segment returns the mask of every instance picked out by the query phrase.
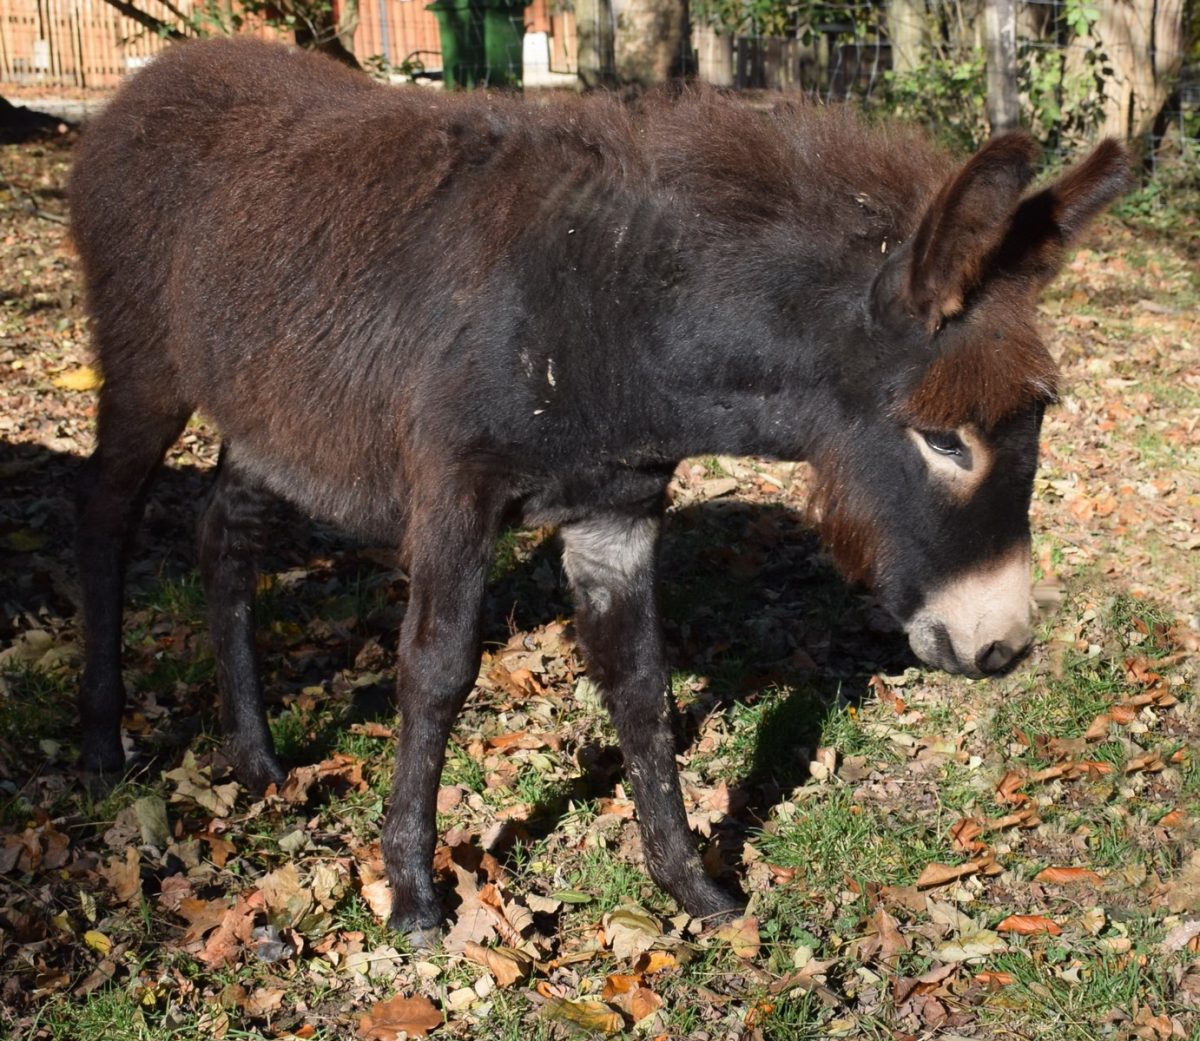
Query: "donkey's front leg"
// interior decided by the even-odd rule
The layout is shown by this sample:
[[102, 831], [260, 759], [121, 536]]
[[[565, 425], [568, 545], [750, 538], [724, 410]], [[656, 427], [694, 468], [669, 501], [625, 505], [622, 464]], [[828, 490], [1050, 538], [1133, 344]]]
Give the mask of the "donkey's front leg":
[[447, 495], [441, 504], [414, 509], [405, 539], [410, 578], [409, 600], [401, 629], [397, 659], [397, 705], [401, 720], [391, 796], [382, 836], [382, 852], [394, 896], [389, 927], [418, 937], [441, 924], [442, 912], [432, 886], [431, 869], [436, 837], [436, 796], [451, 727], [478, 674], [480, 659], [480, 616], [498, 517], [487, 502], [467, 489], [457, 496]]
[[660, 524], [659, 516], [607, 514], [562, 528], [565, 568], [575, 593], [577, 631], [591, 671], [616, 726], [634, 796], [643, 848], [651, 877], [692, 915], [705, 918], [735, 913], [741, 905], [705, 875], [686, 818], [675, 762], [669, 673], [657, 609], [655, 587], [657, 550]]

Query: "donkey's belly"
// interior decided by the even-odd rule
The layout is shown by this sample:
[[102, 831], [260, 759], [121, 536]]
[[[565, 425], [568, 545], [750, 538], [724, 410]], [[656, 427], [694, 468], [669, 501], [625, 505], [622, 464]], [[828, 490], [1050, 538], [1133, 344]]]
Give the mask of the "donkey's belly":
[[[399, 474], [390, 468], [385, 474], [363, 460], [342, 460], [349, 463], [337, 471], [319, 465], [322, 455], [314, 446], [287, 446], [276, 441], [263, 445], [234, 440], [229, 445], [230, 459], [275, 494], [291, 503], [313, 518], [332, 523], [358, 537], [387, 544], [398, 544], [402, 536], [404, 519]], [[297, 447], [309, 447], [309, 453], [294, 451]]]

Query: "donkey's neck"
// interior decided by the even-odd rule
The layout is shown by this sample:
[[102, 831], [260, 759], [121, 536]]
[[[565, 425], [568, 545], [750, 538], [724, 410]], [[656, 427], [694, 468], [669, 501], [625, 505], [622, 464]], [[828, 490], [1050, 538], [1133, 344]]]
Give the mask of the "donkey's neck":
[[680, 458], [701, 454], [763, 455], [802, 460], [814, 452], [831, 421], [848, 407], [835, 391], [847, 369], [863, 364], [859, 354], [866, 348], [864, 312], [872, 271], [836, 257], [793, 257], [777, 265], [767, 262], [771, 251], [747, 251], [745, 257], [729, 256], [701, 273], [671, 321], [673, 363], [651, 380], [654, 391], [663, 401], [661, 434]]

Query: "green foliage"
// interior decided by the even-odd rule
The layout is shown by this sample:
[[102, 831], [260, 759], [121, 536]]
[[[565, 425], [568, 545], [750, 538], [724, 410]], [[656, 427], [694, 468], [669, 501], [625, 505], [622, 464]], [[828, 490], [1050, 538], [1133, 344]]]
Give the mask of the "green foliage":
[[385, 82], [389, 82], [395, 77], [402, 77], [410, 79], [425, 73], [425, 65], [415, 54], [409, 56], [397, 63], [391, 62], [385, 55], [377, 54], [366, 57], [362, 63], [364, 70], [375, 79]]
[[929, 125], [945, 145], [962, 150], [974, 149], [987, 135], [985, 112], [986, 86], [985, 56], [981, 50], [973, 49], [957, 57], [935, 57], [911, 71], [902, 73], [890, 71], [885, 75], [885, 104], [889, 115]]
[[[969, 0], [926, 4], [921, 59], [914, 68], [889, 70], [883, 74], [883, 91], [864, 101], [894, 116], [928, 125], [948, 146], [964, 150], [976, 147], [988, 136], [986, 60], [977, 26], [983, 9]], [[1074, 147], [1088, 140], [1105, 116], [1103, 82], [1114, 74], [1109, 58], [1095, 32], [1100, 10], [1092, 0], [1066, 0], [1040, 16], [1046, 19], [1038, 33], [1023, 32], [1018, 51], [1018, 86], [1024, 124], [1051, 149]], [[819, 38], [831, 48], [853, 42], [869, 48], [889, 37], [886, 5], [866, 5], [845, 0], [696, 0], [691, 9], [695, 19], [729, 35], [778, 37], [814, 44]], [[829, 61], [825, 46], [816, 47], [813, 57], [818, 63]]]
[[[1066, 0], [1056, 20], [1047, 27], [1046, 39], [1023, 39], [1019, 48], [1019, 85], [1022, 107], [1028, 127], [1040, 139], [1056, 147], [1083, 143], [1104, 118], [1103, 81], [1113, 74], [1108, 57], [1093, 30], [1099, 18], [1099, 9], [1085, 0]], [[1076, 57], [1068, 61], [1069, 53]]]
[[307, 47], [318, 48], [335, 40], [337, 33], [332, 0], [239, 0], [236, 5], [228, 0], [203, 0], [194, 6], [191, 12], [183, 16], [177, 28], [186, 35], [202, 38], [235, 35], [263, 27], [292, 36]]
[[853, 41], [879, 31], [879, 9], [861, 4], [820, 0], [695, 0], [691, 7], [693, 20], [732, 35], [748, 35], [797, 39], [809, 46], [819, 34], [831, 35], [836, 42]]

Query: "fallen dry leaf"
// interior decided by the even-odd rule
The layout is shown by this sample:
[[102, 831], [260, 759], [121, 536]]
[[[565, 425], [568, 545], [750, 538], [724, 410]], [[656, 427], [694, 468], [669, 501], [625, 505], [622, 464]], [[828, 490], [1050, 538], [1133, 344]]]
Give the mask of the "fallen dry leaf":
[[554, 1021], [568, 1023], [586, 1030], [610, 1036], [622, 1030], [624, 1023], [621, 1014], [601, 1002], [589, 1000], [574, 1000], [549, 995], [541, 1013], [544, 1017]]
[[129, 904], [135, 901], [141, 895], [140, 862], [138, 851], [133, 847], [127, 847], [122, 856], [110, 858], [100, 870], [100, 874], [105, 878], [118, 902]]
[[1169, 829], [1175, 829], [1186, 823], [1188, 817], [1181, 810], [1176, 809], [1170, 811], [1161, 818], [1158, 823], [1163, 827]]
[[716, 934], [717, 939], [729, 943], [734, 954], [740, 959], [749, 960], [754, 958], [758, 955], [761, 945], [757, 918], [751, 916], [737, 919], [720, 928]]
[[390, 739], [395, 736], [394, 729], [390, 726], [374, 721], [355, 723], [349, 727], [350, 732], [356, 734], [373, 738]]
[[1182, 923], [1171, 930], [1162, 942], [1162, 949], [1164, 953], [1172, 953], [1188, 947], [1194, 947], [1194, 941], [1200, 937], [1200, 920], [1191, 920]]
[[281, 988], [258, 987], [248, 998], [243, 1007], [247, 1013], [254, 1017], [263, 1018], [276, 1011], [282, 1006], [285, 991]]
[[483, 944], [497, 936], [497, 916], [492, 909], [484, 904], [475, 872], [455, 862], [451, 865], [456, 877], [456, 891], [460, 899], [455, 921], [443, 940], [443, 948], [450, 952], [462, 952], [469, 942]]
[[472, 941], [466, 941], [463, 951], [465, 959], [489, 969], [499, 987], [506, 988], [529, 976], [533, 966], [532, 958], [520, 951], [506, 947], [487, 947]]
[[1007, 772], [996, 787], [996, 796], [999, 802], [1017, 805], [1021, 805], [1030, 801], [1030, 797], [1020, 790], [1024, 785], [1026, 780], [1022, 772], [1014, 771]]
[[402, 1032], [413, 1038], [423, 1038], [443, 1023], [443, 1016], [425, 996], [408, 997], [398, 995], [390, 999], [378, 1003], [360, 1019], [357, 1034], [365, 1041], [397, 1041]]
[[376, 917], [385, 922], [390, 915], [392, 904], [392, 898], [389, 881], [385, 878], [379, 878], [371, 882], [363, 885], [360, 890], [361, 896]]
[[1089, 742], [1095, 742], [1103, 740], [1107, 737], [1113, 718], [1109, 713], [1101, 713], [1092, 722], [1087, 729], [1084, 735], [1085, 740]]
[[313, 909], [314, 899], [310, 885], [302, 881], [295, 863], [290, 861], [263, 877], [258, 886], [264, 897], [266, 910], [271, 913], [273, 923], [280, 927], [294, 927]]
[[1007, 932], [1022, 935], [1034, 935], [1045, 933], [1052, 935], [1061, 935], [1062, 928], [1049, 918], [1038, 915], [1010, 915], [995, 927], [995, 931], [999, 933]]
[[929, 863], [923, 870], [914, 884], [919, 890], [943, 885], [977, 873], [994, 874], [1002, 870], [990, 853], [959, 865], [949, 865], [938, 863]]
[[898, 962], [901, 955], [906, 953], [911, 949], [908, 940], [900, 933], [897, 921], [880, 903], [867, 921], [867, 931], [859, 946], [859, 957], [865, 961], [875, 959], [890, 968], [894, 968]]
[[632, 974], [611, 974], [606, 977], [601, 996], [604, 1001], [609, 1001], [617, 995], [626, 993], [641, 985], [642, 979], [639, 973]]
[[1020, 810], [998, 818], [989, 819], [984, 822], [984, 829], [988, 832], [1014, 827], [1028, 829], [1036, 827], [1042, 822], [1033, 806], [1024, 806]]
[[1052, 884], [1059, 884], [1086, 883], [1097, 886], [1103, 885], [1103, 879], [1095, 872], [1090, 869], [1081, 867], [1047, 867], [1035, 876], [1034, 881]]
[[616, 957], [623, 960], [632, 960], [650, 948], [662, 933], [662, 928], [657, 920], [639, 908], [620, 908], [606, 915], [603, 921], [603, 927], [608, 943]]
[[634, 965], [635, 972], [644, 975], [652, 975], [664, 970], [678, 967], [679, 962], [675, 955], [667, 951], [659, 950], [649, 950], [640, 955]]
[[192, 897], [184, 897], [179, 902], [175, 912], [190, 924], [182, 940], [185, 945], [197, 942], [221, 923], [230, 907], [226, 899], [205, 900]]
[[265, 907], [262, 892], [255, 891], [247, 897], [239, 896], [234, 907], [226, 911], [217, 927], [210, 935], [197, 957], [211, 968], [218, 968], [234, 961], [238, 953], [248, 942], [253, 929], [257, 912]]
[[1164, 762], [1156, 753], [1150, 752], [1130, 759], [1123, 768], [1123, 772], [1127, 775], [1137, 772], [1159, 772], [1165, 768]]
[[879, 898], [893, 907], [901, 907], [918, 914], [922, 914], [926, 911], [929, 898], [926, 894], [919, 892], [915, 886], [897, 886], [885, 885], [879, 889]]
[[209, 775], [209, 768], [201, 768], [197, 766], [193, 753], [189, 751], [184, 756], [182, 764], [176, 769], [164, 772], [163, 778], [174, 782], [175, 788], [171, 796], [171, 802], [191, 801], [215, 817], [225, 817], [231, 814], [239, 787], [236, 782], [214, 785]]
[[964, 852], [975, 852], [986, 848], [986, 844], [978, 840], [983, 831], [983, 823], [979, 818], [972, 817], [961, 819], [952, 826], [949, 834], [954, 849]]
[[1111, 715], [1112, 721], [1120, 725], [1127, 725], [1133, 721], [1137, 714], [1137, 706], [1129, 704], [1121, 704], [1111, 707], [1109, 714]]
[[1006, 972], [989, 970], [978, 973], [974, 978], [976, 982], [990, 989], [996, 989], [1016, 983], [1016, 977]]
[[643, 985], [636, 985], [630, 989], [616, 994], [610, 999], [613, 1005], [626, 1013], [636, 1024], [651, 1015], [663, 1006], [663, 999], [651, 989]]
[[81, 366], [75, 369], [62, 372], [53, 379], [54, 386], [64, 389], [79, 392], [85, 392], [95, 389], [100, 386], [103, 381], [98, 372], [88, 366]]

